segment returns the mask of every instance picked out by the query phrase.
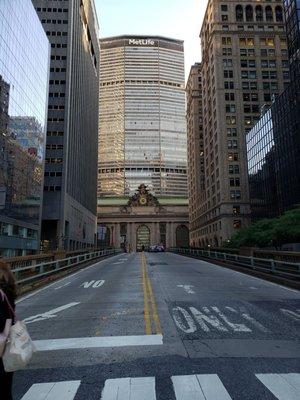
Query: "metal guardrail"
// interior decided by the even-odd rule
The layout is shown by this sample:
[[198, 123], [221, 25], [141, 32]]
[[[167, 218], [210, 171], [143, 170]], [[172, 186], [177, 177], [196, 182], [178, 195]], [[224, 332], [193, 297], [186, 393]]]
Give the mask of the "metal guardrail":
[[19, 286], [26, 284], [34, 283], [37, 280], [51, 275], [82, 263], [103, 257], [121, 253], [121, 250], [111, 249], [109, 250], [105, 250], [97, 251], [92, 253], [88, 253], [57, 260], [54, 260], [37, 264], [11, 269], [14, 275]]
[[292, 280], [300, 280], [300, 263], [296, 263], [270, 259], [251, 257], [206, 250], [200, 250], [177, 248], [172, 248], [171, 251], [178, 254], [186, 255], [194, 257], [201, 257], [221, 261], [230, 264], [246, 267], [254, 271], [264, 272]]

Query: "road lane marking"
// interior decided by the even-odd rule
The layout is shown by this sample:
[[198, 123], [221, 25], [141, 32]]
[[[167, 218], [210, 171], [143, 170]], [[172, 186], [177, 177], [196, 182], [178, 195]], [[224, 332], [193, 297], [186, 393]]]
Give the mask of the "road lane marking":
[[117, 262], [113, 263], [113, 265], [125, 264], [123, 263], [125, 262]]
[[105, 280], [96, 280], [98, 281], [93, 280], [92, 281], [88, 281], [84, 282], [79, 286], [82, 286], [86, 289], [91, 287], [93, 288], [97, 288], [103, 286], [103, 285], [105, 282]]
[[249, 322], [253, 324], [255, 327], [263, 332], [268, 333], [272, 332], [250, 315], [244, 307], [239, 307], [239, 311], [238, 311], [232, 307], [230, 307], [226, 306], [225, 308], [230, 311], [234, 313], [239, 314], [245, 319]]
[[72, 274], [70, 274], [60, 279], [59, 279], [52, 283], [41, 288], [22, 297], [18, 299], [15, 303], [17, 304], [26, 300], [40, 293], [41, 292], [46, 290], [53, 286], [58, 284], [58, 283], [71, 278], [81, 273], [97, 266], [100, 264], [107, 262], [113, 259], [118, 256], [116, 255], [114, 256], [113, 256], [108, 259], [107, 258], [96, 262], [96, 263], [88, 267], [84, 267], [78, 271]]
[[175, 322], [175, 323], [183, 332], [188, 333], [194, 333], [197, 329], [197, 328], [192, 318], [188, 312], [183, 308], [179, 307], [175, 307], [174, 309], [173, 307], [173, 318]]
[[300, 386], [300, 373], [296, 374], [290, 373], [292, 374], [256, 374], [256, 376], [274, 395], [278, 400], [299, 400]]
[[244, 324], [240, 324], [231, 322], [226, 315], [222, 312], [221, 312], [219, 308], [215, 306], [211, 307], [219, 316], [224, 322], [236, 332], [251, 332], [253, 331]]
[[[224, 332], [252, 333], [253, 331], [248, 325], [251, 325], [258, 330], [264, 333], [269, 333], [273, 332], [263, 325], [249, 314], [245, 307], [238, 307], [238, 309], [228, 306], [224, 306], [225, 312], [221, 311], [218, 307], [214, 306], [206, 307], [205, 306], [198, 309], [194, 307], [189, 307], [189, 310], [179, 307], [174, 307], [172, 310], [172, 315], [176, 325], [181, 330], [186, 333], [193, 333], [198, 329], [194, 322], [196, 322], [204, 332], [210, 332], [212, 328], [217, 331]], [[243, 323], [232, 322], [228, 313], [228, 312], [243, 320], [247, 321], [247, 326]], [[296, 318], [297, 314], [295, 315], [291, 315], [291, 317]]]
[[172, 376], [172, 380], [174, 388], [175, 394], [177, 400], [232, 400], [228, 393], [226, 389], [219, 378], [216, 374], [211, 374], [207, 375], [203, 374], [204, 375], [194, 375]]
[[210, 329], [207, 324], [208, 324], [215, 328], [219, 331], [224, 332], [228, 332], [228, 330], [218, 319], [218, 318], [211, 314], [210, 313], [209, 309], [207, 307], [203, 307], [202, 310], [208, 315], [206, 315], [198, 310], [194, 307], [190, 307], [190, 310], [193, 315], [200, 326], [205, 332], [210, 332]]
[[139, 335], [137, 336], [121, 336], [97, 337], [75, 338], [59, 339], [39, 340], [33, 341], [38, 351], [51, 351], [55, 350], [78, 349], [96, 348], [119, 347], [144, 346], [152, 346], [163, 345], [163, 335]]
[[105, 381], [105, 385], [102, 393], [101, 400], [126, 400], [156, 400], [155, 385], [155, 377], [146, 377], [144, 378], [128, 378], [110, 379]]
[[148, 294], [147, 287], [146, 274], [145, 267], [143, 259], [143, 254], [141, 254], [142, 272], [142, 282], [144, 298], [144, 315], [145, 327], [145, 331], [146, 335], [150, 335], [152, 331], [151, 328], [151, 324], [149, 307]]
[[54, 288], [54, 290], [57, 290], [67, 286], [72, 283], [70, 282], [68, 282], [58, 287]]
[[81, 383], [80, 379], [76, 381], [65, 381], [59, 382], [41, 383], [32, 385], [31, 387], [22, 398], [21, 400], [73, 400]]
[[144, 253], [141, 253], [141, 260], [142, 278], [142, 282], [144, 297], [144, 310], [145, 330], [146, 334], [156, 333], [157, 334], [161, 334], [162, 332], [160, 321], [159, 319], [157, 307], [150, 280], [148, 275], [147, 268], [147, 263], [146, 258]]
[[195, 294], [195, 291], [191, 288], [195, 287], [192, 285], [177, 285], [177, 287], [182, 288], [189, 294]]
[[24, 323], [25, 321], [27, 325], [28, 324], [53, 318], [57, 317], [57, 315], [56, 314], [60, 312], [70, 308], [79, 304], [81, 303], [79, 302], [73, 302], [66, 305], [48, 311], [44, 313], [38, 314], [24, 319]]

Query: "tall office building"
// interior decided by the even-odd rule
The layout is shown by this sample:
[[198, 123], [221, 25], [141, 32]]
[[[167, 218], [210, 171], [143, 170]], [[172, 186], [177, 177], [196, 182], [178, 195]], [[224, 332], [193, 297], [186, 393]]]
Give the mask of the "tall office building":
[[262, 107], [271, 104], [272, 98], [280, 94], [289, 82], [289, 67], [282, 1], [229, 1], [209, 0], [200, 36], [202, 49], [203, 123], [205, 187], [206, 195], [199, 206], [201, 212], [198, 218], [197, 227], [192, 233], [195, 245], [202, 246], [212, 245], [217, 246], [226, 241], [239, 229], [248, 225], [250, 217], [246, 148], [246, 134], [259, 119]]
[[201, 63], [196, 63], [191, 67], [186, 87], [187, 111], [186, 120], [187, 118], [187, 137], [188, 159], [188, 182], [189, 204], [189, 225], [191, 233], [190, 240], [191, 245], [194, 245], [194, 232], [198, 227], [198, 218], [201, 213], [200, 206], [203, 202], [205, 194], [204, 154], [203, 130], [202, 99], [202, 67]]
[[[49, 58], [50, 54], [49, 42], [32, 4], [31, 0], [0, 0], [0, 154], [0, 257], [23, 256], [36, 253], [40, 250], [40, 231], [43, 185], [43, 170], [46, 130]], [[34, 136], [39, 138], [39, 151], [33, 151], [32, 144], [28, 145], [34, 131]]]
[[101, 53], [100, 62], [100, 103], [99, 136], [99, 164], [98, 197], [124, 196], [133, 194], [141, 184], [145, 183], [155, 196], [187, 196], [187, 170], [185, 107], [184, 78], [184, 50], [182, 41], [160, 37], [152, 37], [118, 36], [100, 40]]
[[45, 248], [55, 249], [57, 248], [76, 249], [88, 247], [94, 244], [96, 227], [97, 177], [98, 116], [99, 66], [99, 55], [98, 24], [93, 0], [32, 0], [51, 44], [51, 56], [46, 155], [43, 213], [42, 238]]

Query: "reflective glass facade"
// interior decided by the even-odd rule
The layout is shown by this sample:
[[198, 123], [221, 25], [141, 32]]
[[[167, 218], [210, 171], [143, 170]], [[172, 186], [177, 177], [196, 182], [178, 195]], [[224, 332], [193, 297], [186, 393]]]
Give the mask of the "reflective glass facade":
[[278, 216], [287, 210], [300, 203], [300, 125], [300, 81], [296, 80], [279, 96], [268, 111], [262, 117], [247, 136], [247, 148], [249, 177], [252, 218], [254, 219]]
[[101, 40], [100, 75], [100, 100], [99, 167], [98, 196], [119, 196], [133, 194], [141, 183], [145, 183], [156, 196], [187, 196], [187, 170], [184, 76], [184, 61], [183, 42], [159, 37], [133, 37], [125, 36]]
[[42, 26], [32, 4], [31, 0], [1, 0], [0, 5], [0, 170], [0, 256], [24, 255], [38, 251], [39, 247], [39, 235], [42, 197], [46, 115], [48, 86], [49, 43]]

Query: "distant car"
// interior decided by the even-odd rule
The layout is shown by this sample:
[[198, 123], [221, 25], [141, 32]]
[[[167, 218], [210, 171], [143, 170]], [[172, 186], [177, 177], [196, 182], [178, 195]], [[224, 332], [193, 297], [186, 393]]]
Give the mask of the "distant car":
[[164, 252], [165, 250], [163, 245], [151, 245], [149, 251], [152, 252]]

